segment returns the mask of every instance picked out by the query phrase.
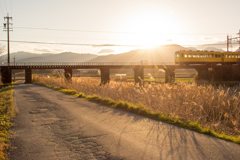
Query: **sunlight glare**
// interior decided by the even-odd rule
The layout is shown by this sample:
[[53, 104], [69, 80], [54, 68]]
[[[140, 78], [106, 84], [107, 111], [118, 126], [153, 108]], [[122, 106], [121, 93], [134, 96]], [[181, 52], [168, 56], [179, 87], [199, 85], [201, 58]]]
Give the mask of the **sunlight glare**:
[[177, 29], [177, 25], [170, 15], [155, 13], [157, 12], [145, 12], [141, 14], [134, 16], [129, 20], [124, 29], [125, 31], [137, 33], [133, 35], [128, 35], [127, 39], [130, 40], [134, 41], [134, 44], [138, 44], [148, 47], [146, 48], [152, 47], [157, 45], [161, 45], [168, 44], [173, 42], [173, 36], [169, 35], [172, 33], [177, 32], [178, 28]]

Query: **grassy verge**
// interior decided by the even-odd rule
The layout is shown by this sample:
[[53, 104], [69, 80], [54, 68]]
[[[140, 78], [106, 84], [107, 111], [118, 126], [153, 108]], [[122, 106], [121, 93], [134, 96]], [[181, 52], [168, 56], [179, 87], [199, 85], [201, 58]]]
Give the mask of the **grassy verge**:
[[155, 112], [149, 109], [142, 104], [135, 104], [124, 101], [117, 101], [117, 102], [109, 98], [103, 98], [99, 96], [95, 95], [84, 95], [84, 93], [77, 93], [79, 92], [73, 90], [56, 87], [50, 86], [46, 84], [42, 83], [34, 83], [36, 84], [50, 88], [61, 92], [66, 94], [73, 95], [73, 96], [85, 99], [89, 101], [104, 105], [110, 107], [126, 111], [133, 113], [153, 119], [157, 120], [171, 124], [178, 126], [195, 131], [209, 135], [229, 141], [231, 141], [235, 143], [240, 144], [240, 136], [236, 137], [227, 134], [223, 132], [213, 131], [210, 127], [206, 128], [203, 127], [199, 122], [195, 121], [196, 122], [191, 121], [181, 120], [175, 117], [165, 114], [159, 112]]
[[6, 155], [5, 153], [8, 148], [8, 144], [10, 132], [8, 129], [9, 129], [11, 125], [10, 118], [14, 115], [13, 98], [13, 86], [9, 85], [11, 86], [5, 86], [4, 88], [0, 89], [0, 159], [6, 159]]

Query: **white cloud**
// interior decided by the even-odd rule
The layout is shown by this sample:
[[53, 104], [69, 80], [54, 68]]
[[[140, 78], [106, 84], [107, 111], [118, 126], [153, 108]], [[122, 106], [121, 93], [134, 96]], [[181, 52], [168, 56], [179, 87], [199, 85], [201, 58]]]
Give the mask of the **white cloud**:
[[34, 52], [47, 53], [60, 53], [65, 51], [62, 49], [57, 49], [43, 48], [34, 48]]

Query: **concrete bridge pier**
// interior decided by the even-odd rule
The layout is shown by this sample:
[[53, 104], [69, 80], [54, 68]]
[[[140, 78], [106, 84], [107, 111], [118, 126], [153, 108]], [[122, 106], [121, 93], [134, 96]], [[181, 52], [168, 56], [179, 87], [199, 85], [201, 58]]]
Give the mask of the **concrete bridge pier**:
[[224, 68], [223, 66], [222, 72], [223, 76], [222, 74], [222, 80], [225, 81], [239, 81], [239, 78], [237, 76], [239, 75], [238, 68], [236, 67], [229, 66], [225, 66]]
[[12, 70], [7, 66], [2, 66], [1, 69], [1, 79], [2, 83], [6, 84], [7, 83], [11, 83], [12, 79]]
[[198, 73], [198, 79], [201, 80], [208, 80], [209, 79], [208, 75], [209, 71], [208, 73], [208, 68], [200, 68], [196, 69], [195, 67], [195, 69]]
[[101, 74], [101, 84], [106, 84], [110, 82], [110, 69], [106, 68], [102, 68], [101, 70], [100, 68]]
[[164, 67], [165, 73], [165, 83], [170, 83], [175, 82], [175, 69], [174, 68], [166, 67], [165, 69]]
[[32, 69], [28, 68], [26, 69], [25, 70], [25, 83], [32, 83]]
[[222, 66], [224, 67], [214, 68], [213, 70], [212, 81], [240, 81], [240, 69], [239, 67], [227, 66]]
[[72, 78], [72, 69], [70, 68], [65, 68], [64, 70], [64, 74], [66, 81], [71, 82]]
[[137, 68], [133, 68], [134, 72], [134, 78], [135, 84], [138, 83], [140, 84], [138, 85], [142, 85], [144, 81], [144, 67], [135, 67]]
[[219, 68], [215, 68], [214, 67], [212, 76], [211, 80], [214, 81], [223, 81], [224, 75], [223, 69]]

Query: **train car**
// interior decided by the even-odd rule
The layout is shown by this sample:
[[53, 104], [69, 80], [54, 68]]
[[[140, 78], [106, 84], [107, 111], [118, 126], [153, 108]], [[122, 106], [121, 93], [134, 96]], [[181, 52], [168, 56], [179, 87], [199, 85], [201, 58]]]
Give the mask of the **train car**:
[[219, 64], [223, 65], [226, 64], [226, 65], [230, 64], [234, 64], [238, 62], [239, 62], [240, 57], [240, 53], [236, 52], [222, 52], [204, 51], [189, 51], [181, 50], [183, 51], [179, 51], [175, 52], [175, 64], [185, 65], [194, 64], [209, 64], [214, 65]]

